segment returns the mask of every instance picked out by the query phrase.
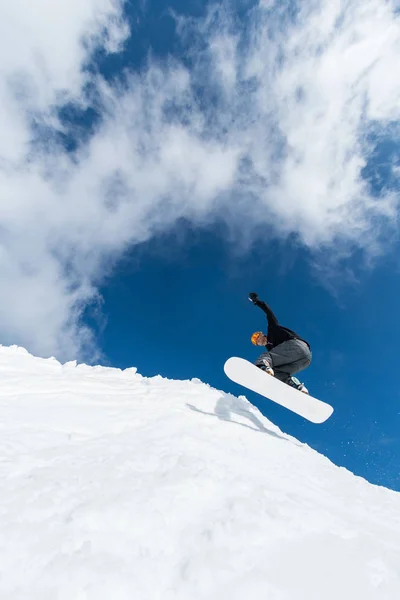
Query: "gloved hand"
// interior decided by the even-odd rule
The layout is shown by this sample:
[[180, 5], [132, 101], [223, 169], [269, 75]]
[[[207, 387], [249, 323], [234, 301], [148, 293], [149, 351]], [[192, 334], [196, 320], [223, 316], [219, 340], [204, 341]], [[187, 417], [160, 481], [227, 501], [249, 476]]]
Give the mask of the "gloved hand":
[[253, 292], [252, 291], [249, 295], [249, 300], [255, 304], [259, 299], [257, 293]]

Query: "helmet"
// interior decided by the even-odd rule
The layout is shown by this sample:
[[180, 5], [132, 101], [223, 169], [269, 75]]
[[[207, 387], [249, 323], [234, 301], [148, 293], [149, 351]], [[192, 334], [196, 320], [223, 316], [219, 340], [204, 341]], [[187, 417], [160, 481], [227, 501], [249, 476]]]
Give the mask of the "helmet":
[[260, 336], [265, 334], [262, 333], [264, 332], [258, 331], [254, 333], [253, 333], [251, 337], [251, 342], [255, 345], [257, 345], [257, 342]]

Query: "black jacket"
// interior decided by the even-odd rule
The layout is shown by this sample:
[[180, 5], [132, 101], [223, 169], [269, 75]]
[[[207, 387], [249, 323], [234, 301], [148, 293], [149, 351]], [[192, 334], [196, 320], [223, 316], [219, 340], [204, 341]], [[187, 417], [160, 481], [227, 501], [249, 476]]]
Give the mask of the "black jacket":
[[268, 329], [267, 334], [268, 342], [266, 347], [270, 349], [290, 339], [298, 339], [304, 341], [310, 349], [309, 343], [292, 330], [280, 325], [276, 317], [269, 306], [265, 302], [258, 300], [253, 303], [263, 310], [267, 316], [268, 324]]

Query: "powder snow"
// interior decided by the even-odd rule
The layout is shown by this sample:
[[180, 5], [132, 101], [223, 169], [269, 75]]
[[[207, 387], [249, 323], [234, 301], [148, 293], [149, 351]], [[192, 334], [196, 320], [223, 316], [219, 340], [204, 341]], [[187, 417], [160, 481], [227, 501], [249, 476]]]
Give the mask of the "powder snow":
[[1, 394], [0, 401], [0, 598], [7, 600], [278, 600], [392, 600], [400, 598], [400, 493], [367, 483], [281, 431], [242, 396], [238, 398], [198, 381], [172, 381], [159, 376], [145, 379], [133, 368], [125, 370], [35, 358], [19, 347], [0, 347]]

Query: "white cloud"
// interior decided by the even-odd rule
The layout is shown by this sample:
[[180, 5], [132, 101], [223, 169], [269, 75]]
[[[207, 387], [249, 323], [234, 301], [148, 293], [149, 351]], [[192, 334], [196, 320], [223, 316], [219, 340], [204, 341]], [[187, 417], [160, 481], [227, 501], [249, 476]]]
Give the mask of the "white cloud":
[[372, 197], [366, 181], [361, 177], [368, 158], [365, 136], [372, 124], [384, 126], [391, 120], [398, 120], [400, 112], [398, 101], [399, 87], [395, 75], [400, 48], [400, 24], [388, 4], [372, 0], [366, 2], [307, 3], [294, 23], [271, 20], [271, 12], [257, 11], [254, 19], [250, 51], [241, 56], [243, 71], [255, 90], [247, 96], [248, 118], [242, 129], [246, 134], [247, 151], [254, 167], [254, 172], [266, 183], [256, 190], [265, 211], [266, 221], [270, 221], [272, 215], [281, 232], [296, 232], [303, 242], [311, 247], [338, 242], [337, 238], [365, 246], [370, 234], [375, 238], [377, 217], [395, 219], [399, 199], [392, 193], [382, 193], [379, 198]]
[[[88, 77], [83, 68], [94, 45], [102, 39], [110, 46], [110, 39], [121, 42], [126, 32], [126, 24], [122, 23], [120, 37], [116, 33], [121, 17], [120, 3], [110, 0], [60, 0], [56, 3], [43, 0], [14, 0], [10, 3], [3, 0], [1, 4], [0, 39], [0, 271], [3, 307], [0, 318], [0, 330], [3, 343], [20, 343], [41, 354], [74, 355], [90, 338], [90, 332], [79, 326], [80, 307], [96, 294], [90, 282], [93, 272], [80, 271], [75, 264], [81, 260], [78, 253], [74, 254], [74, 236], [69, 233], [68, 200], [65, 191], [73, 166], [60, 149], [50, 148], [48, 155], [32, 151], [32, 125], [34, 121], [61, 128], [54, 108], [64, 101], [85, 102], [82, 90]], [[57, 255], [58, 251], [63, 258], [67, 253], [71, 264], [68, 271]], [[82, 204], [82, 220], [77, 229], [84, 229], [85, 208]]]
[[[339, 251], [353, 244], [373, 253], [379, 252], [379, 228], [388, 228], [397, 218], [398, 198], [392, 191], [373, 196], [361, 173], [373, 148], [366, 143], [366, 134], [372, 125], [377, 132], [398, 118], [400, 83], [394, 72], [400, 58], [400, 26], [390, 4], [373, 0], [308, 4], [292, 23], [268, 1], [255, 8], [248, 22], [239, 24], [225, 11], [214, 10], [204, 22], [180, 22], [180, 31], [192, 45], [194, 66], [191, 72], [172, 59], [127, 77], [125, 85], [109, 84], [84, 70], [94, 47], [102, 45], [107, 52], [120, 51], [129, 32], [118, 3], [110, 0], [59, 0], [56, 6], [47, 2], [14, 1], [11, 5], [3, 0], [0, 42], [0, 272], [3, 301], [0, 328], [3, 343], [19, 343], [40, 354], [72, 357], [92, 343], [90, 332], [80, 326], [81, 309], [96, 296], [96, 286], [112, 264], [130, 245], [145, 240], [183, 217], [197, 222], [223, 216], [230, 225], [240, 222], [241, 235], [252, 236], [260, 225], [274, 229], [276, 235], [296, 234], [303, 243], [315, 251], [325, 245]], [[56, 108], [67, 101], [85, 108], [91, 102], [84, 88], [88, 81], [97, 88], [96, 107], [102, 117], [89, 140], [71, 155], [53, 142], [33, 144], [33, 122], [61, 131]]]

